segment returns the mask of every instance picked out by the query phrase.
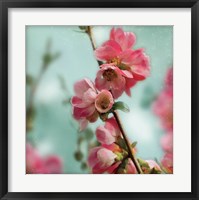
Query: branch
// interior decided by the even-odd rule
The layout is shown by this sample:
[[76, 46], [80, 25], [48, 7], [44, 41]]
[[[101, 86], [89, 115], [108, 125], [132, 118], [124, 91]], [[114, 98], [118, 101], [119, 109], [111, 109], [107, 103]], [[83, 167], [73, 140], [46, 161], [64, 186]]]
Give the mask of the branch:
[[[135, 156], [132, 147], [131, 149], [131, 145], [129, 141], [123, 128], [122, 124], [116, 111], [114, 111], [113, 114], [117, 122], [121, 132], [124, 140], [128, 149], [129, 156], [133, 162], [139, 174], [143, 174], [142, 170]], [[86, 32], [88, 35], [92, 45], [94, 51], [96, 48], [96, 47], [93, 37], [92, 33], [92, 29], [91, 26], [88, 26], [86, 30]], [[104, 64], [100, 61], [97, 61], [99, 65]]]
[[124, 131], [124, 129], [122, 125], [121, 121], [117, 112], [115, 111], [113, 111], [113, 114], [116, 120], [120, 130], [122, 134], [124, 140], [128, 149], [129, 155], [129, 156], [133, 162], [139, 174], [143, 174], [142, 170], [134, 154], [133, 150], [129, 141]]

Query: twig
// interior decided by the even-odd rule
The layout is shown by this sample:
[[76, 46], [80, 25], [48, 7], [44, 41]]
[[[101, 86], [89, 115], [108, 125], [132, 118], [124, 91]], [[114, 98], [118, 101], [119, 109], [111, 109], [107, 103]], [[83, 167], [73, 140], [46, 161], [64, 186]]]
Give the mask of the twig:
[[121, 121], [117, 112], [115, 111], [113, 111], [113, 114], [116, 120], [120, 130], [122, 134], [124, 140], [128, 149], [129, 155], [129, 156], [133, 162], [138, 172], [138, 173], [143, 174], [142, 170], [135, 156], [132, 147], [131, 149], [131, 145], [124, 131], [124, 129], [122, 125]]
[[[131, 145], [128, 139], [122, 126], [122, 124], [116, 111], [113, 111], [113, 114], [117, 122], [123, 137], [129, 152], [128, 151], [129, 155], [129, 156], [133, 162], [136, 168], [138, 173], [141, 174], [143, 174], [142, 170], [135, 156], [132, 147], [131, 149]], [[88, 26], [86, 32], [88, 35], [90, 39], [93, 49], [94, 51], [96, 48], [96, 47], [93, 37], [92, 33], [92, 29], [91, 26]], [[97, 61], [100, 66], [102, 63], [101, 61]]]

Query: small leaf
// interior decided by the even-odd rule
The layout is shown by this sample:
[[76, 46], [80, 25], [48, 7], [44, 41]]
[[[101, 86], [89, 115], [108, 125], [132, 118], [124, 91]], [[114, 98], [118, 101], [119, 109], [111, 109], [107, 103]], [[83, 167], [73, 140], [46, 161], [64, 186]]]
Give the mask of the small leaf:
[[138, 144], [137, 143], [136, 141], [132, 143], [131, 146], [132, 148], [136, 148], [134, 147]]
[[84, 162], [82, 162], [81, 165], [81, 169], [83, 170], [87, 169], [87, 164]]
[[76, 151], [74, 155], [74, 156], [77, 161], [81, 161], [83, 159], [83, 155], [81, 151]]
[[89, 26], [79, 26], [80, 29], [86, 31], [87, 31], [88, 27]]
[[122, 140], [121, 136], [119, 139], [118, 137], [117, 143], [121, 148], [126, 150], [127, 152], [128, 150], [126, 144], [124, 140], [123, 138]]
[[115, 103], [114, 104], [112, 108], [114, 110], [120, 110], [124, 112], [129, 112], [130, 110], [128, 106], [128, 105], [123, 102], [120, 101]]

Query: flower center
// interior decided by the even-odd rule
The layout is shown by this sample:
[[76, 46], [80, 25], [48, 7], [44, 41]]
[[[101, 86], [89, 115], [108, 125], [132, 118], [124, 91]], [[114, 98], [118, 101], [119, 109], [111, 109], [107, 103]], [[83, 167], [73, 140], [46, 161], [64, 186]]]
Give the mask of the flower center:
[[117, 78], [117, 75], [113, 69], [106, 69], [108, 70], [104, 71], [103, 76], [107, 81], [111, 81], [116, 78]]
[[110, 103], [109, 99], [105, 98], [100, 102], [100, 105], [103, 110], [104, 109], [108, 108]]
[[129, 67], [123, 63], [122, 63], [120, 59], [116, 57], [116, 58], [111, 59], [109, 63], [113, 63], [119, 68], [122, 70], [129, 70]]

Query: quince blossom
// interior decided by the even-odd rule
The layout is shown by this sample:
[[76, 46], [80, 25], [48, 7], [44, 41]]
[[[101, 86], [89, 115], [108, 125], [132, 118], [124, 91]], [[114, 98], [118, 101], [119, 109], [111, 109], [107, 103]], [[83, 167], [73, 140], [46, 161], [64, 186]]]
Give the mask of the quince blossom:
[[134, 34], [129, 32], [125, 32], [120, 28], [114, 29], [114, 27], [111, 31], [109, 40], [102, 44], [102, 46], [98, 47], [95, 51], [95, 55], [98, 60], [107, 62], [108, 63], [112, 63], [115, 65], [125, 74], [128, 72], [132, 75], [130, 76], [124, 76], [125, 80], [125, 87], [123, 91], [125, 91], [130, 97], [130, 88], [134, 86], [135, 85], [137, 81], [143, 80], [150, 75], [150, 71], [149, 58], [145, 54], [143, 49], [131, 50], [133, 49], [131, 49], [134, 44], [136, 39]]
[[77, 82], [76, 82], [74, 86], [75, 96], [72, 97], [71, 101], [73, 112], [73, 117], [80, 122], [80, 130], [84, 130], [89, 122], [93, 122], [97, 121], [98, 118], [100, 113], [105, 113], [111, 109], [114, 102], [112, 95], [109, 91], [105, 90], [102, 90], [102, 91], [98, 93], [93, 83], [93, 82], [86, 78]]

